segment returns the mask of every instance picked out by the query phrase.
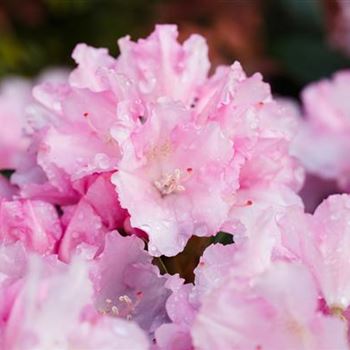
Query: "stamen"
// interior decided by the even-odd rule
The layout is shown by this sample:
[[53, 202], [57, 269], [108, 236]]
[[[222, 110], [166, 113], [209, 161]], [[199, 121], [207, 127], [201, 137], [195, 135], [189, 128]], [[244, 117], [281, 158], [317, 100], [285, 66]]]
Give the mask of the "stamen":
[[113, 315], [119, 315], [119, 310], [117, 306], [113, 305], [111, 309]]
[[162, 196], [168, 195], [175, 192], [181, 192], [185, 191], [185, 187], [184, 186], [180, 184], [182, 175], [180, 169], [175, 169], [173, 174], [167, 174], [162, 176], [160, 180], [155, 180], [154, 183], [155, 187], [158, 189]]
[[104, 315], [108, 315], [116, 317], [124, 318], [128, 320], [131, 320], [136, 308], [141, 301], [143, 297], [143, 292], [138, 290], [135, 294], [135, 298], [134, 302], [128, 295], [122, 295], [115, 298], [115, 302], [109, 298], [105, 299], [105, 303], [106, 303], [104, 307], [98, 309], [99, 312]]
[[132, 300], [126, 295], [121, 296], [119, 297], [119, 301], [124, 302], [128, 304], [132, 304]]

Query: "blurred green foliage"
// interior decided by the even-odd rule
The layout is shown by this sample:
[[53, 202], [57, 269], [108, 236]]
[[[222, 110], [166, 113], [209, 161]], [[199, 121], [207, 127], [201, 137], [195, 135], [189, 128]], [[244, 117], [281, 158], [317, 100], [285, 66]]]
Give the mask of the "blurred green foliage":
[[[152, 22], [152, 9], [155, 1], [149, 0], [134, 0], [130, 1], [118, 0], [50, 0], [34, 1], [2, 0], [2, 5], [6, 10], [5, 15], [10, 27], [0, 30], [0, 76], [11, 74], [32, 75], [38, 73], [43, 67], [59, 65], [67, 65], [72, 64], [70, 57], [73, 49], [78, 42], [85, 42], [93, 46], [109, 48], [112, 54], [117, 54], [117, 39], [128, 34], [134, 37], [147, 34], [148, 24]], [[22, 6], [26, 2], [26, 6]]]
[[303, 86], [312, 81], [328, 76], [337, 70], [348, 67], [350, 67], [350, 60], [341, 53], [332, 48], [327, 40], [327, 35], [325, 21], [325, 8], [322, 4], [322, 0], [272, 0], [267, 8], [265, 13], [267, 32], [267, 46], [269, 55], [272, 57], [281, 65], [283, 74], [280, 79], [272, 83], [276, 90], [284, 94], [296, 95]]

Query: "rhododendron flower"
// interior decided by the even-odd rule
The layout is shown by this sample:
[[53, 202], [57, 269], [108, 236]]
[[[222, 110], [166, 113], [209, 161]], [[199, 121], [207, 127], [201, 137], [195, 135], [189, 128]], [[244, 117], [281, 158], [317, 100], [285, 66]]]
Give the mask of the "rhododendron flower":
[[195, 347], [202, 349], [211, 349], [215, 348], [226, 349], [329, 349], [347, 349], [346, 327], [343, 321], [335, 317], [326, 316], [317, 310], [318, 304], [318, 298], [317, 289], [308, 271], [299, 266], [279, 263], [275, 265], [268, 271], [256, 280], [252, 286], [248, 286], [243, 290], [237, 290], [234, 285], [226, 282], [207, 296], [199, 312], [192, 330], [192, 334]]
[[350, 81], [350, 71], [340, 71], [333, 76], [332, 80], [324, 80], [311, 84], [303, 90], [302, 97], [306, 120], [293, 144], [292, 151], [301, 161], [307, 170], [322, 177], [330, 179], [336, 179], [341, 187], [347, 189], [349, 180], [348, 173], [350, 166], [349, 162], [347, 161], [350, 148], [349, 138], [350, 126], [350, 113], [349, 92], [348, 88]]
[[[13, 77], [2, 82], [0, 88], [0, 122], [7, 127], [1, 128], [0, 135], [0, 169], [17, 169], [24, 162], [26, 162], [27, 152], [30, 143], [30, 139], [24, 130], [29, 127], [27, 117], [33, 103], [32, 92], [33, 82], [17, 77]], [[67, 72], [62, 69], [51, 69], [42, 73], [36, 80], [37, 82], [44, 81], [54, 83], [60, 82], [67, 76]]]
[[20, 164], [27, 148], [29, 144], [29, 139], [23, 136], [23, 130], [25, 123], [25, 110], [27, 105], [31, 100], [31, 84], [27, 81], [23, 79], [17, 79], [13, 78], [1, 83], [0, 90], [0, 121], [2, 125], [6, 125], [6, 128], [2, 127], [0, 133], [0, 169], [16, 169]]
[[238, 221], [235, 226], [232, 222], [232, 229], [234, 233], [235, 244], [224, 245], [218, 244], [209, 246], [204, 252], [197, 267], [194, 271], [195, 275], [194, 284], [183, 284], [183, 281], [176, 276], [170, 278], [166, 285], [172, 292], [166, 303], [167, 312], [172, 323], [162, 325], [156, 332], [156, 337], [162, 345], [160, 349], [172, 348], [177, 341], [184, 342], [184, 349], [192, 349], [190, 331], [203, 302], [217, 288], [228, 281], [238, 291], [246, 288], [258, 275], [268, 270], [277, 259], [283, 259], [291, 255], [281, 244], [281, 231], [277, 221], [293, 209], [303, 210], [300, 199], [289, 188], [277, 188], [271, 187], [269, 192], [260, 187], [253, 190], [241, 191], [232, 210], [231, 217]]
[[16, 192], [16, 188], [9, 183], [9, 182], [4, 176], [0, 175], [0, 202], [2, 198], [9, 199], [13, 198], [12, 197]]
[[[229, 203], [225, 196], [230, 190], [234, 190], [237, 186], [237, 175], [233, 166], [234, 154], [232, 147], [232, 142], [224, 136], [218, 124], [214, 122], [210, 123], [205, 127], [199, 128], [191, 122], [189, 113], [179, 105], [164, 102], [157, 105], [151, 110], [146, 122], [133, 130], [129, 140], [123, 143], [123, 157], [119, 164], [119, 170], [113, 177], [122, 207], [127, 208], [131, 216], [131, 225], [147, 232], [149, 236], [149, 250], [152, 255], [174, 255], [182, 250], [188, 239], [192, 234], [203, 235], [209, 235], [218, 230], [228, 214]], [[143, 206], [146, 201], [148, 206]]]
[[89, 279], [87, 266], [81, 261], [75, 261], [69, 267], [54, 260], [41, 260], [32, 258], [28, 272], [24, 278], [23, 284], [15, 300], [10, 314], [3, 330], [3, 344], [6, 349], [41, 349], [45, 348], [60, 349], [76, 348], [93, 349], [127, 348], [148, 349], [148, 341], [144, 333], [135, 324], [122, 320], [114, 319], [98, 314], [90, 308], [92, 285]]
[[333, 195], [323, 202], [316, 210], [314, 215], [306, 214], [298, 210], [289, 212], [280, 222], [282, 229], [283, 244], [291, 251], [295, 259], [301, 261], [307, 265], [312, 273], [319, 287], [321, 295], [325, 298], [326, 302], [330, 308], [339, 308], [344, 311], [350, 304], [350, 285], [348, 282], [350, 278], [348, 265], [349, 261], [348, 243], [350, 238], [350, 228], [349, 224], [350, 212], [350, 196], [345, 195]]
[[[41, 113], [32, 113], [30, 120], [34, 131], [31, 146], [34, 156], [34, 163], [16, 172], [12, 178], [21, 188], [21, 194], [30, 198], [45, 199], [58, 204], [73, 204], [77, 202], [76, 182], [97, 173], [115, 172], [113, 179], [121, 206], [129, 212], [131, 228], [143, 230], [149, 237], [149, 250], [152, 255], [175, 255], [182, 250], [192, 234], [207, 236], [215, 234], [225, 222], [237, 192], [259, 185], [268, 185], [274, 182], [298, 190], [302, 181], [302, 172], [289, 153], [289, 145], [295, 131], [294, 118], [289, 117], [288, 112], [273, 101], [269, 87], [258, 73], [248, 78], [237, 62], [231, 67], [220, 67], [213, 77], [207, 78], [209, 66], [205, 41], [200, 36], [193, 36], [181, 45], [176, 41], [177, 31], [175, 26], [157, 26], [152, 35], [133, 44], [128, 37], [119, 41], [121, 55], [114, 60], [105, 49], [97, 49], [81, 44], [74, 49], [73, 57], [78, 65], [64, 84], [44, 83], [34, 89], [34, 95], [39, 103]], [[150, 203], [146, 209], [142, 203]]]
[[[293, 118], [288, 118], [271, 99], [268, 86], [262, 82], [259, 74], [247, 79], [239, 64], [220, 71], [199, 88], [195, 103], [190, 105], [168, 102], [172, 95], [157, 100], [156, 105], [145, 110], [139, 123], [129, 123], [129, 136], [115, 132], [111, 133], [121, 145], [123, 155], [113, 179], [122, 204], [130, 213], [132, 226], [139, 228], [148, 233], [150, 240], [150, 252], [154, 255], [174, 255], [180, 251], [191, 234], [204, 235], [211, 235], [219, 230], [238, 189], [275, 181], [295, 188], [299, 187], [302, 177], [300, 170], [288, 153], [288, 146], [293, 130]], [[145, 200], [153, 205], [150, 213], [144, 207], [138, 206]], [[150, 57], [150, 51], [144, 50], [142, 57]], [[135, 193], [131, 191], [128, 184], [132, 182]], [[145, 48], [139, 43], [140, 53]], [[163, 32], [161, 37], [165, 40], [166, 36]], [[194, 205], [200, 201], [201, 206]]]
[[86, 88], [92, 91], [99, 92], [111, 89], [120, 100], [132, 98], [140, 103], [150, 101], [155, 102], [159, 97], [167, 96], [176, 101], [179, 100], [189, 106], [196, 96], [197, 90], [205, 80], [209, 71], [208, 50], [205, 39], [198, 35], [193, 35], [181, 45], [177, 41], [178, 34], [176, 26], [170, 25], [158, 25], [155, 30], [148, 38], [139, 40], [135, 43], [131, 41], [129, 36], [118, 40], [120, 55], [117, 59], [113, 59], [105, 49], [95, 49], [84, 44], [78, 44], [72, 56], [79, 65], [70, 76], [70, 82], [73, 87]]
[[152, 259], [144, 249], [144, 243], [138, 238], [134, 236], [126, 237], [122, 237], [116, 232], [111, 232], [106, 237], [104, 248], [103, 252], [92, 262], [93, 266], [92, 271], [94, 284], [96, 304], [97, 309], [110, 316], [134, 321], [141, 327], [150, 334], [161, 324], [168, 320], [165, 309], [165, 302], [170, 292], [164, 286], [167, 278], [160, 275], [158, 269], [151, 262]]
[[[313, 216], [304, 212], [304, 204], [298, 194], [304, 180], [303, 163], [308, 171], [338, 182], [347, 190], [350, 103], [347, 99], [350, 74], [346, 71], [336, 74], [332, 81], [325, 81], [308, 86], [303, 94], [305, 120], [300, 119], [297, 105], [285, 100], [273, 98], [269, 86], [258, 72], [248, 77], [239, 63], [217, 68], [213, 75], [209, 75], [208, 49], [202, 36], [194, 35], [182, 43], [177, 42], [177, 26], [161, 25], [148, 37], [134, 42], [128, 37], [118, 40], [120, 55], [114, 59], [106, 49], [78, 44], [72, 54], [77, 66], [70, 74], [56, 70], [30, 82], [14, 81], [2, 84], [0, 91], [0, 122], [7, 126], [0, 131], [0, 170], [11, 170], [9, 180], [0, 173], [0, 349], [152, 349], [156, 350], [225, 349], [259, 350], [276, 349], [348, 349], [350, 310], [349, 237], [350, 199], [348, 195], [332, 196], [320, 205]], [[224, 233], [233, 235], [233, 244], [219, 244]], [[317, 194], [314, 185], [311, 195], [312, 200]]]

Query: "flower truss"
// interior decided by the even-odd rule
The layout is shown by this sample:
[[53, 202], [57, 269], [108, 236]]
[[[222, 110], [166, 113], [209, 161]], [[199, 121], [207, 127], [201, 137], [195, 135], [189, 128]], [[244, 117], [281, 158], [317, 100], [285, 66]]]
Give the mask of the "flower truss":
[[[350, 196], [346, 193], [350, 188], [350, 72], [338, 72], [331, 81], [326, 80], [307, 87], [302, 94], [303, 108], [274, 98], [259, 72], [248, 77], [239, 63], [218, 67], [211, 75], [206, 41], [194, 34], [181, 44], [177, 40], [177, 26], [159, 25], [149, 37], [134, 42], [128, 36], [119, 40], [120, 55], [115, 59], [104, 49], [78, 44], [71, 55], [77, 64], [71, 72], [60, 70], [46, 72], [33, 82], [17, 78], [4, 81], [0, 88], [0, 238], [0, 350], [77, 349], [123, 349], [184, 350], [196, 349], [281, 350], [349, 349], [350, 295]], [[313, 214], [304, 210], [305, 195], [299, 195], [306, 173], [337, 181], [341, 194], [332, 195], [320, 204]], [[179, 262], [187, 254], [195, 262], [189, 278]], [[234, 243], [224, 245], [218, 238], [232, 234]], [[197, 236], [203, 244], [191, 245], [191, 236]]]

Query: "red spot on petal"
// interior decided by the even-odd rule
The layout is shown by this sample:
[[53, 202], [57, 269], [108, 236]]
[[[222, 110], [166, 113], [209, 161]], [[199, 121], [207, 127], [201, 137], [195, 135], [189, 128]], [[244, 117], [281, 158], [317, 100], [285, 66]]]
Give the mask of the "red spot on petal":
[[82, 115], [85, 117], [86, 117], [90, 114], [87, 112], [86, 112]]
[[191, 168], [187, 168], [187, 170], [186, 168], [187, 172], [192, 172], [194, 170]]
[[247, 200], [246, 204], [247, 206], [251, 206], [253, 203], [253, 201], [251, 200]]

